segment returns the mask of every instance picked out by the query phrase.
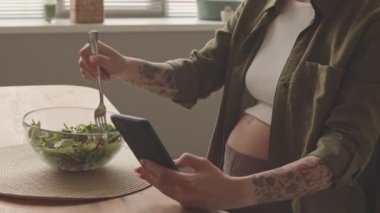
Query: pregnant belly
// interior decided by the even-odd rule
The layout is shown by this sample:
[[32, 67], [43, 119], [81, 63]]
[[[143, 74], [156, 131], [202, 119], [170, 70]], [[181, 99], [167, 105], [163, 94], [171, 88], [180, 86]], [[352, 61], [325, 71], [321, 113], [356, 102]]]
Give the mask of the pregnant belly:
[[227, 141], [227, 145], [236, 151], [251, 157], [267, 160], [268, 158], [268, 150], [269, 142], [270, 126], [258, 119], [253, 116], [248, 114], [244, 114], [232, 131]]

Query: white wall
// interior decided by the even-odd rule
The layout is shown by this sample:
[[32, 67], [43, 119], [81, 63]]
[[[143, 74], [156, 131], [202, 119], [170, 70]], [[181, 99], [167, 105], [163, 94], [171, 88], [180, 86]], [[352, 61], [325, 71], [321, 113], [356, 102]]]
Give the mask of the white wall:
[[[53, 33], [45, 34], [0, 34], [0, 86], [19, 85], [54, 84], [65, 84], [82, 85], [94, 87], [95, 85], [82, 79], [78, 70], [78, 50], [87, 40], [87, 33], [67, 33], [63, 34]], [[160, 97], [123, 82], [112, 81], [103, 85], [107, 96], [120, 112], [145, 117], [151, 120], [162, 140], [174, 158], [183, 152], [189, 152], [205, 156], [214, 125], [219, 107], [221, 93], [217, 92], [205, 100], [200, 101], [193, 109], [188, 110], [173, 103], [168, 99]], [[161, 61], [181, 57], [187, 57], [192, 49], [201, 47], [207, 40], [213, 36], [213, 30], [209, 32], [163, 32], [139, 33], [135, 32], [123, 33], [101, 33], [101, 39], [115, 47], [124, 54], [156, 61]]]

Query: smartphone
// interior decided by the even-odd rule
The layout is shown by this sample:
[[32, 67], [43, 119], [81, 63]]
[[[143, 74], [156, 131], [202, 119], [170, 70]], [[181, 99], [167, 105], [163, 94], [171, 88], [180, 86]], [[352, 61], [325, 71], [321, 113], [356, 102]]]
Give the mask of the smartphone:
[[136, 117], [127, 115], [119, 114], [111, 115], [111, 120], [134, 154], [137, 159], [147, 159], [157, 163], [161, 165], [174, 170], [178, 170], [172, 159], [148, 120], [144, 118]]

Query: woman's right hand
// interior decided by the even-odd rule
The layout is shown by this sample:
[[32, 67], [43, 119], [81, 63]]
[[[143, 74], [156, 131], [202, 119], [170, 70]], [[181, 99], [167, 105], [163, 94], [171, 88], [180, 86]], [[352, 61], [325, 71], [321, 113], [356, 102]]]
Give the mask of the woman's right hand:
[[129, 57], [123, 55], [111, 47], [99, 41], [98, 45], [99, 55], [92, 55], [89, 45], [87, 44], [80, 50], [79, 55], [80, 55], [79, 60], [80, 71], [84, 79], [95, 80], [97, 76], [97, 67], [100, 67], [100, 76], [102, 80], [107, 80], [116, 79], [125, 80], [150, 91], [166, 97], [174, 97], [178, 91], [175, 80], [175, 72], [172, 66], [166, 63], [155, 63], [141, 59]]
[[97, 55], [92, 55], [91, 53], [90, 46], [87, 44], [80, 49], [79, 56], [80, 54], [79, 61], [80, 70], [81, 74], [85, 79], [92, 80], [96, 79], [97, 73], [97, 67], [99, 66], [101, 71], [100, 75], [102, 80], [119, 79], [128, 80], [128, 71], [132, 71], [134, 68], [133, 63], [130, 63], [127, 57], [124, 56], [116, 50], [104, 43], [100, 41], [98, 42], [99, 54]]

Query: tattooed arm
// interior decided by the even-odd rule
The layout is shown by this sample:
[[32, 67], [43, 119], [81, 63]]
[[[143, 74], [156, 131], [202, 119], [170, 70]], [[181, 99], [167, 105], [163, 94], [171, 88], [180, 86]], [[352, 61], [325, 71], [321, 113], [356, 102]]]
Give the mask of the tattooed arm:
[[175, 73], [173, 68], [169, 64], [163, 63], [154, 63], [147, 61], [139, 59], [132, 58], [128, 58], [126, 63], [129, 63], [129, 67], [134, 68], [127, 71], [129, 75], [125, 79], [133, 84], [146, 89], [150, 91], [166, 97], [173, 97], [178, 92], [175, 81]]
[[297, 198], [321, 190], [326, 189], [332, 185], [332, 174], [319, 158], [312, 156], [304, 158], [279, 168], [257, 174], [241, 177], [233, 177], [225, 174], [218, 168], [205, 158], [186, 153], [174, 161], [179, 168], [192, 168], [194, 172], [186, 173], [174, 171], [166, 168], [147, 160], [142, 161], [142, 167], [135, 170], [140, 177], [150, 183], [162, 192], [185, 206], [210, 209], [233, 209], [253, 205]]
[[91, 80], [95, 80], [97, 75], [97, 67], [101, 67], [101, 78], [104, 80], [117, 79], [122, 80], [126, 80], [134, 84], [147, 89], [158, 94], [173, 98], [177, 92], [177, 88], [175, 82], [175, 73], [173, 68], [169, 64], [163, 63], [154, 63], [144, 60], [125, 56], [110, 46], [100, 41], [99, 42], [99, 55], [92, 55], [88, 43], [79, 52], [80, 57], [79, 58], [80, 72], [85, 79]]
[[254, 193], [253, 193], [255, 204], [259, 204], [297, 198], [322, 190], [329, 188], [332, 184], [332, 171], [317, 157], [313, 156], [309, 156], [279, 168], [259, 173], [253, 175], [251, 181], [252, 181]]

